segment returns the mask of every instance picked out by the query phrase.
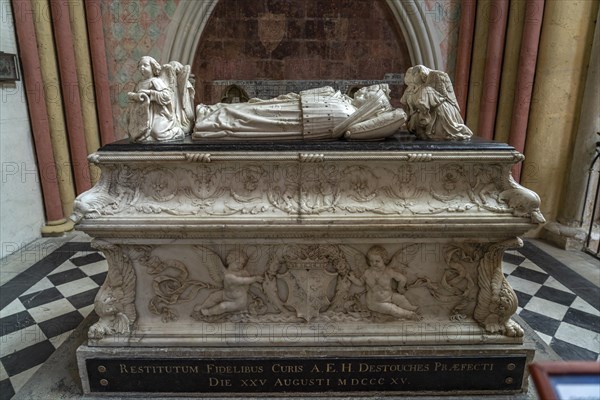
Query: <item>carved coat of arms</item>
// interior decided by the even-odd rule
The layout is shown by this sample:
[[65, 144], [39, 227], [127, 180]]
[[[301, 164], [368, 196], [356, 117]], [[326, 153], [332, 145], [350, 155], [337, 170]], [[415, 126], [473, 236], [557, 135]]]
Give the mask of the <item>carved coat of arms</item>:
[[286, 18], [285, 14], [264, 13], [259, 15], [258, 22], [258, 32], [259, 38], [266, 50], [270, 53], [281, 43], [286, 31]]
[[325, 262], [317, 260], [296, 260], [288, 263], [289, 268], [287, 272], [280, 276], [286, 283], [288, 287], [288, 297], [285, 304], [295, 309], [298, 317], [309, 321], [319, 315], [319, 310], [331, 303], [327, 296], [327, 292], [331, 283], [337, 278], [338, 274], [329, 272], [325, 270]]

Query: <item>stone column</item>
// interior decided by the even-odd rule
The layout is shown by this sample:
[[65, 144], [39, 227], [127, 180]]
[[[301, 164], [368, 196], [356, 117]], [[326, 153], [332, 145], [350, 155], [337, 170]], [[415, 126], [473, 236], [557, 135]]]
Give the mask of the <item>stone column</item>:
[[482, 85], [484, 73], [487, 42], [489, 24], [488, 22], [491, 4], [490, 0], [480, 0], [477, 4], [477, 11], [475, 28], [474, 47], [471, 69], [466, 117], [466, 123], [476, 136], [478, 134], [477, 129], [479, 124], [480, 106], [482, 95]]
[[25, 89], [28, 93], [27, 99], [37, 160], [41, 178], [40, 182], [42, 190], [47, 225], [42, 228], [43, 235], [61, 232], [72, 229], [72, 222], [67, 222], [62, 210], [58, 183], [56, 179], [56, 173], [55, 160], [50, 135], [47, 110], [44, 96], [42, 95], [43, 81], [40, 69], [40, 63], [32, 13], [31, 5], [29, 0], [12, 0], [15, 24], [22, 64]]
[[[523, 152], [525, 147], [527, 129], [530, 112], [532, 94], [535, 76], [536, 65], [539, 47], [540, 35], [543, 18], [545, 0], [533, 0], [526, 3], [527, 5], [524, 15], [525, 20], [521, 44], [517, 76], [516, 89], [513, 101], [511, 122], [509, 132], [509, 144], [513, 145], [518, 151]], [[513, 166], [513, 175], [516, 180], [520, 181], [522, 164], [520, 163]]]
[[75, 57], [70, 20], [69, 8], [66, 2], [59, 0], [50, 0], [51, 12], [60, 72], [60, 81], [63, 94], [63, 102], [65, 110], [66, 123], [73, 175], [75, 183], [76, 193], [79, 194], [90, 189], [91, 184], [85, 144], [84, 129], [79, 92], [79, 83], [77, 78]]
[[495, 127], [494, 139], [501, 142], [507, 143], [509, 137], [511, 117], [517, 78], [517, 72], [519, 61], [519, 57], [525, 14], [525, 8], [528, 3], [524, 1], [512, 1], [510, 5], [507, 30], [502, 69], [502, 74]]
[[494, 130], [500, 85], [502, 64], [505, 41], [506, 29], [509, 7], [508, 0], [494, 0], [491, 4], [489, 19], [489, 29], [485, 60], [485, 69], [482, 90], [479, 124], [476, 134], [489, 140], [494, 138]]
[[[586, 188], [590, 165], [596, 153], [596, 143], [600, 138], [597, 134], [600, 130], [600, 27], [596, 26], [590, 58], [580, 115], [579, 125], [572, 154], [570, 160], [570, 168], [559, 216], [557, 223], [548, 224], [542, 235], [564, 248], [581, 248], [587, 236], [587, 226], [581, 226], [591, 217], [589, 209], [584, 214]], [[600, 9], [596, 17], [600, 19]]]
[[542, 211], [549, 221], [555, 220], [561, 205], [560, 201], [563, 194], [579, 116], [596, 15], [598, 10], [598, 2], [553, 0], [547, 1], [545, 8], [536, 76], [525, 151], [526, 160], [523, 169], [522, 184], [540, 195]]
[[[71, 0], [70, 5], [71, 26], [73, 34], [73, 42], [77, 67], [78, 79], [85, 138], [86, 148], [88, 154], [95, 152], [100, 146], [100, 136], [98, 126], [98, 119], [96, 109], [95, 94], [91, 64], [90, 58], [86, 24], [85, 12], [83, 0]], [[100, 170], [94, 164], [89, 164], [90, 173], [92, 184], [94, 184], [98, 181]]]
[[86, 0], [85, 4], [87, 25], [89, 37], [91, 57], [94, 75], [94, 79], [95, 91], [101, 140], [103, 145], [115, 141], [115, 136], [113, 124], [113, 116], [110, 95], [110, 89], [108, 77], [108, 69], [106, 59], [106, 53], [100, 0]]
[[53, 151], [57, 166], [57, 178], [64, 216], [69, 216], [72, 212], [75, 196], [71, 172], [71, 162], [69, 154], [62, 101], [62, 94], [59, 81], [59, 76], [50, 17], [50, 8], [48, 0], [35, 0], [32, 4], [35, 30], [37, 39], [44, 93], [47, 110]]
[[455, 81], [455, 91], [461, 115], [464, 119], [466, 114], [466, 110], [469, 87], [469, 79], [471, 63], [471, 59], [473, 48], [473, 35], [475, 26], [476, 4], [475, 0], [463, 0], [461, 4], [461, 17], [460, 21], [458, 45], [456, 64]]

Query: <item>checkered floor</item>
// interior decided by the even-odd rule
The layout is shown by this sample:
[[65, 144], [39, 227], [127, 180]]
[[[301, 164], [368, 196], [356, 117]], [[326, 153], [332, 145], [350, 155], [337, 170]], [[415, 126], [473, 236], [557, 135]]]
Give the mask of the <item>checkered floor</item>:
[[[106, 276], [107, 263], [103, 256], [91, 248], [89, 243], [68, 242], [5, 284], [0, 289], [0, 400], [9, 399], [18, 391], [93, 309], [93, 301], [96, 293]], [[600, 298], [598, 286], [591, 283], [531, 243], [527, 242], [523, 248], [506, 254], [503, 266], [507, 279], [515, 290], [519, 299], [518, 313], [538, 334], [546, 342], [565, 360], [599, 360], [600, 346]]]
[[522, 249], [505, 254], [503, 268], [507, 280], [515, 291], [519, 301], [519, 307], [517, 312], [554, 351], [565, 360], [600, 360], [600, 288], [578, 275], [560, 262], [527, 241]]
[[64, 245], [4, 285], [0, 289], [0, 303], [2, 307], [0, 311], [0, 399], [10, 399], [29, 379], [48, 358], [69, 336], [73, 331], [93, 309], [93, 301], [96, 293], [106, 277], [107, 263], [102, 255], [90, 247], [89, 243], [70, 242]]

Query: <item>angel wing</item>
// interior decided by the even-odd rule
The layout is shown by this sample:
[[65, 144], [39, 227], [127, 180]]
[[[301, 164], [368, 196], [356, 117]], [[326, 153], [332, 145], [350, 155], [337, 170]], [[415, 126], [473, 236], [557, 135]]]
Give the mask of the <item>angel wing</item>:
[[367, 263], [366, 255], [362, 252], [349, 246], [341, 246], [341, 249], [345, 256], [349, 266], [350, 270], [356, 277], [360, 278], [369, 267]]
[[176, 75], [174, 67], [170, 64], [165, 64], [161, 66], [159, 77], [175, 94], [177, 91], [177, 82]]
[[432, 87], [444, 97], [449, 102], [458, 108], [457, 102], [452, 83], [447, 73], [443, 72], [444, 71], [431, 70], [427, 77], [426, 85]]
[[195, 118], [195, 111], [193, 102], [195, 94], [195, 90], [193, 85], [190, 81], [191, 69], [191, 65], [184, 65], [176, 61], [171, 61], [169, 64], [172, 68], [174, 72], [175, 85], [174, 89], [176, 103], [175, 108], [182, 127], [185, 132], [189, 132], [193, 127], [193, 123]]
[[198, 255], [198, 259], [201, 267], [205, 268], [209, 276], [212, 281], [211, 283], [218, 287], [223, 287], [223, 283], [225, 272], [225, 267], [220, 257], [216, 253], [209, 249], [202, 246], [197, 245], [193, 247], [195, 251]]
[[418, 244], [407, 244], [409, 245], [404, 245], [391, 256], [390, 259], [389, 266], [395, 269], [402, 269], [407, 267], [409, 263], [413, 261], [415, 257], [418, 252], [420, 245]]

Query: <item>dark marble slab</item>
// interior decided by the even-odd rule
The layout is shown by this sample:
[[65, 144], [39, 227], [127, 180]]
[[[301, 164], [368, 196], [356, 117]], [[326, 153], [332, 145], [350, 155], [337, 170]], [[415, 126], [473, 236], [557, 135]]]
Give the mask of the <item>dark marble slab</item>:
[[327, 356], [243, 358], [134, 358], [96, 358], [86, 359], [87, 368], [91, 391], [97, 393], [190, 393], [207, 395], [216, 394], [227, 395], [232, 393], [246, 395], [285, 394], [334, 394], [359, 392], [370, 394], [413, 392], [435, 392], [439, 394], [468, 393], [519, 393], [527, 362], [525, 354], [495, 355], [486, 354], [481, 356], [429, 356], [343, 357]]
[[[28, 382], [12, 399], [17, 400], [46, 399], [81, 400], [82, 396], [81, 383], [75, 355], [77, 347], [81, 345], [87, 338], [87, 332], [91, 324], [97, 321], [98, 317], [93, 311], [38, 370]], [[514, 318], [525, 330], [525, 337], [534, 344], [536, 349], [534, 361], [553, 361], [560, 360], [559, 356], [545, 343], [534, 332], [519, 316], [515, 314]], [[478, 395], [469, 396], [462, 394], [457, 396], [442, 396], [422, 395], [415, 398], [422, 400], [442, 399], [447, 400], [480, 400], [482, 396]], [[523, 400], [536, 400], [537, 397], [533, 386], [530, 382], [529, 393], [517, 394], [510, 395], [510, 399]], [[324, 394], [311, 394], [310, 397], [299, 397], [300, 399], [323, 400], [328, 400], [332, 397]], [[485, 400], [506, 400], [509, 396], [503, 395], [487, 395]], [[106, 394], [84, 396], [88, 400], [107, 400]], [[163, 400], [165, 396], [146, 394], [143, 399], [150, 400]], [[370, 400], [374, 396], [361, 396], [351, 395], [354, 400]], [[416, 397], [404, 395], [387, 397], [389, 399], [407, 399]], [[268, 397], [272, 399], [289, 400], [289, 395], [285, 396]], [[189, 400], [198, 399], [187, 396], [180, 396], [176, 398]], [[247, 396], [238, 396], [237, 399], [247, 399]], [[124, 398], [119, 396], [110, 399]], [[4, 388], [3, 384], [0, 389]]]
[[350, 151], [354, 152], [367, 151], [493, 151], [510, 151], [515, 149], [507, 144], [474, 137], [467, 141], [427, 141], [417, 140], [415, 136], [405, 133], [400, 133], [380, 141], [346, 141], [342, 140], [326, 142], [280, 141], [194, 141], [188, 136], [181, 140], [158, 143], [131, 143], [126, 139], [105, 145], [98, 151], [137, 151], [141, 152], [148, 151], [197, 151], [204, 152], [227, 151], [243, 151], [247, 152], [270, 151], [278, 152], [285, 151], [305, 151], [312, 152], [335, 151]]

